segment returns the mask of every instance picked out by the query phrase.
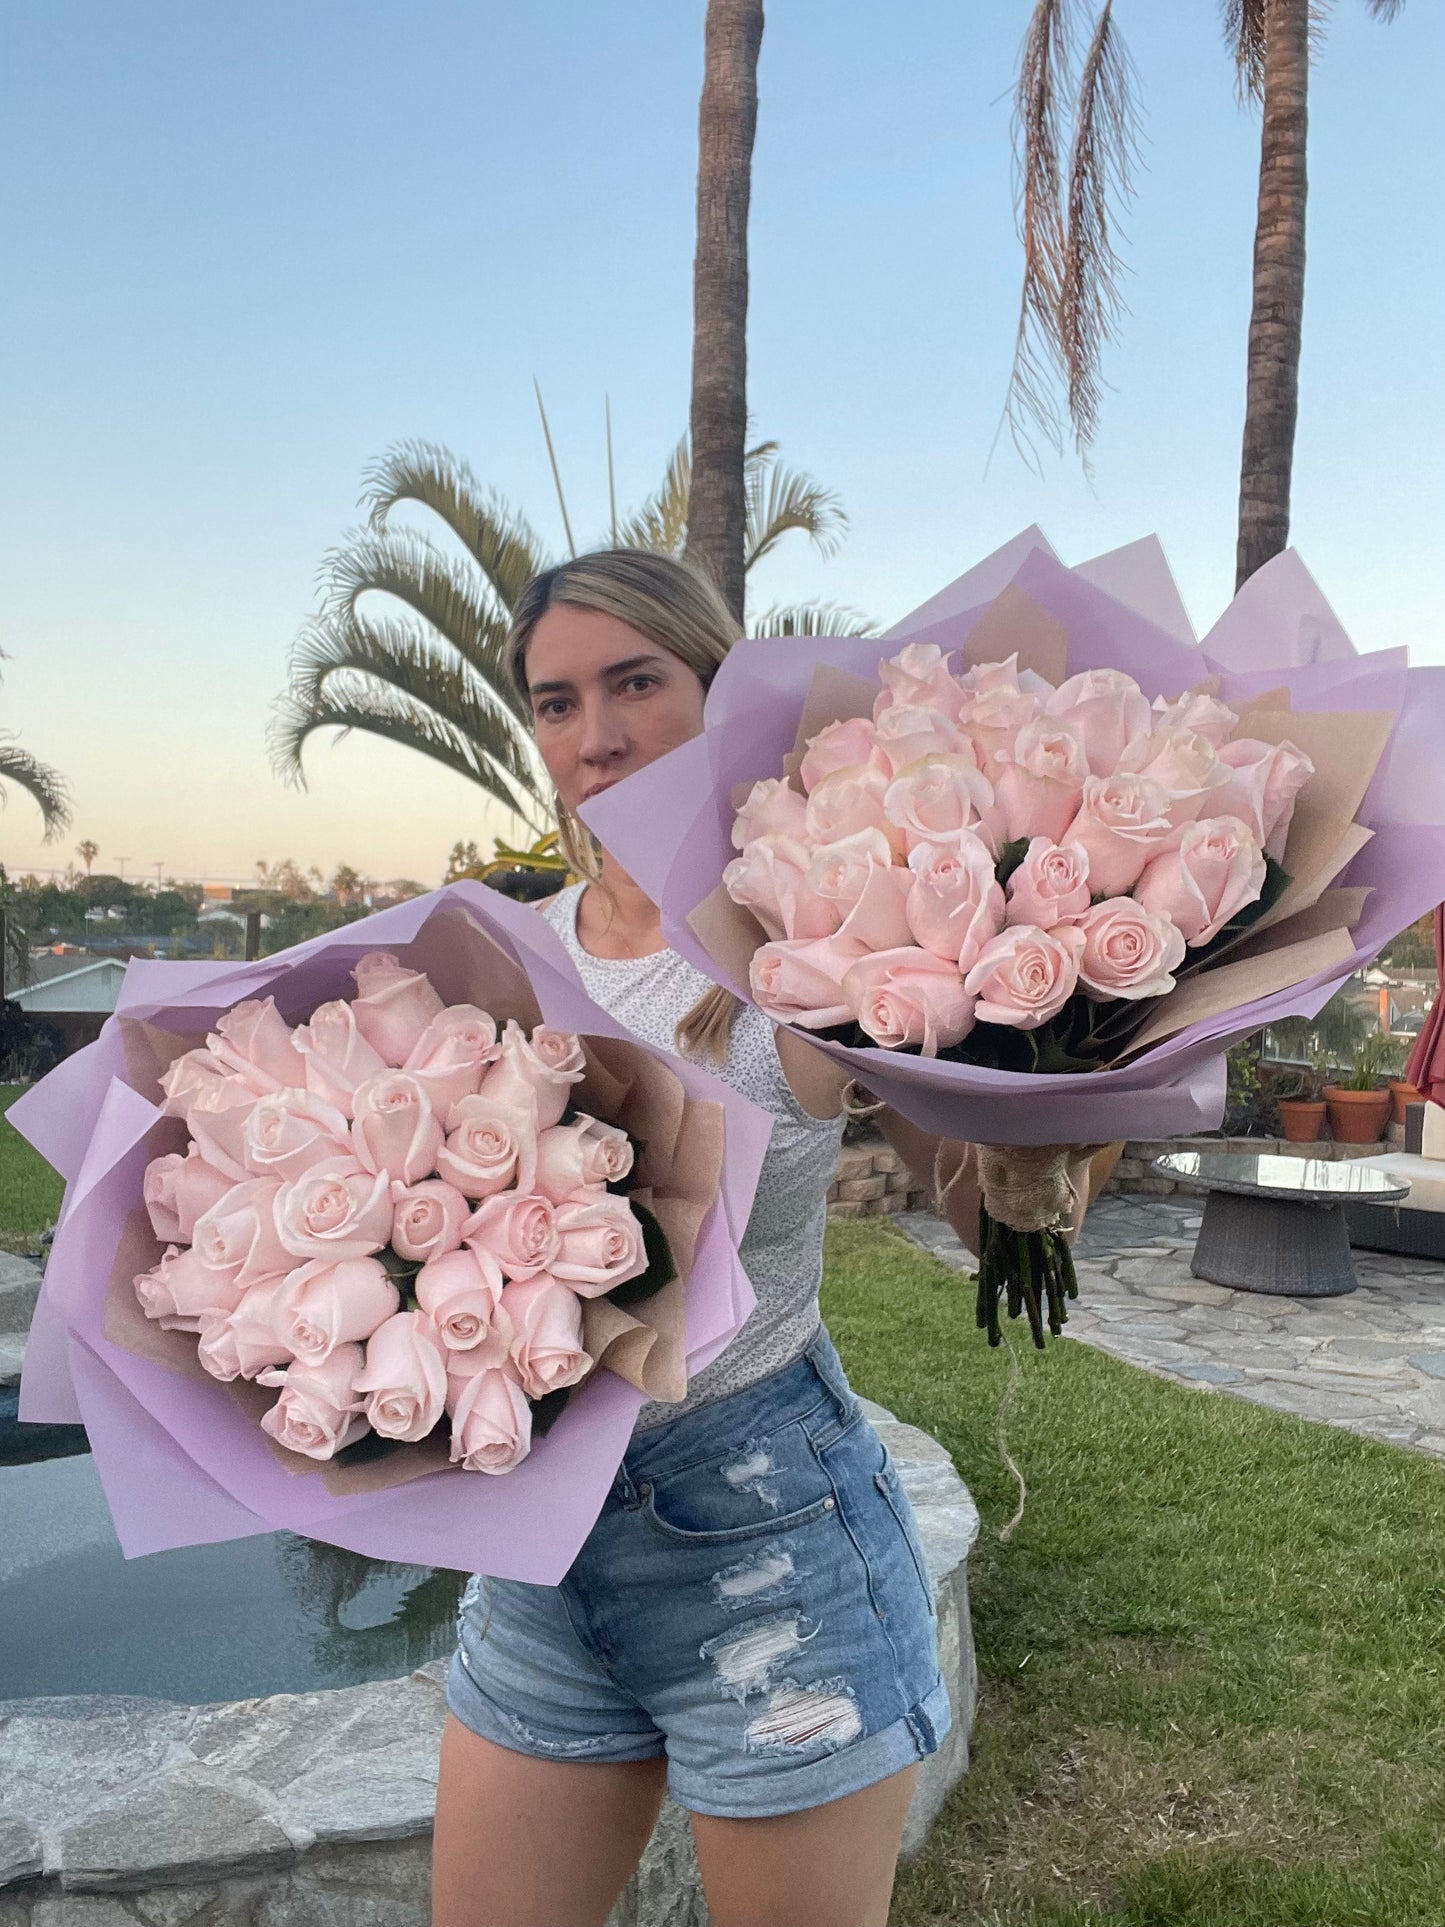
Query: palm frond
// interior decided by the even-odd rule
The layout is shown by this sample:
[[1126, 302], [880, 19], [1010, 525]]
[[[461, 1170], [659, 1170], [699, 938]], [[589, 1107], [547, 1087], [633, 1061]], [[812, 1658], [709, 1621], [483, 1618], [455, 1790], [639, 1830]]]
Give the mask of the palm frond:
[[749, 570], [773, 549], [784, 535], [795, 530], [806, 534], [825, 557], [834, 553], [849, 523], [838, 494], [821, 487], [807, 474], [784, 467], [777, 458], [776, 444], [764, 444], [749, 453], [745, 468], [746, 517], [745, 570]]
[[662, 484], [639, 508], [618, 525], [615, 546], [655, 550], [680, 559], [685, 544], [691, 480], [691, 458], [688, 438], [684, 435], [671, 455]]
[[1263, 91], [1267, 0], [1223, 0], [1223, 33], [1235, 63], [1237, 91], [1241, 99], [1262, 99]]
[[1406, 0], [1365, 0], [1369, 10], [1373, 17], [1385, 23], [1392, 22], [1403, 9]]
[[0, 804], [6, 800], [5, 785], [12, 784], [29, 795], [41, 811], [44, 841], [51, 841], [67, 827], [71, 819], [72, 809], [68, 784], [61, 774], [10, 740], [0, 738]]
[[866, 636], [876, 633], [877, 624], [864, 613], [847, 605], [824, 602], [792, 605], [774, 605], [748, 622], [748, 631], [753, 637]]
[[1097, 429], [1102, 382], [1102, 351], [1115, 329], [1123, 306], [1119, 285], [1123, 265], [1111, 239], [1115, 215], [1132, 197], [1131, 165], [1137, 157], [1137, 128], [1132, 63], [1113, 23], [1112, 0], [1104, 0], [1082, 67], [1070, 159], [1065, 248], [1059, 314], [1059, 338], [1067, 385], [1067, 405], [1078, 451], [1085, 456]]
[[468, 465], [442, 446], [410, 439], [395, 445], [364, 474], [361, 502], [373, 530], [385, 530], [391, 510], [402, 501], [418, 502], [440, 516], [472, 555], [505, 609], [511, 609], [529, 579], [550, 564], [547, 551], [525, 517], [493, 490], [484, 491]]

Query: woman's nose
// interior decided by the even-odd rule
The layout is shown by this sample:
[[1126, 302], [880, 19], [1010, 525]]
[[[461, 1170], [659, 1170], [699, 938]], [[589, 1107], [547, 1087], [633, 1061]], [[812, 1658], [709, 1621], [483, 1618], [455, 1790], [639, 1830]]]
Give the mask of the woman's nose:
[[608, 764], [625, 755], [628, 747], [628, 738], [622, 719], [612, 704], [604, 700], [583, 704], [582, 729], [578, 752], [580, 761], [594, 765]]

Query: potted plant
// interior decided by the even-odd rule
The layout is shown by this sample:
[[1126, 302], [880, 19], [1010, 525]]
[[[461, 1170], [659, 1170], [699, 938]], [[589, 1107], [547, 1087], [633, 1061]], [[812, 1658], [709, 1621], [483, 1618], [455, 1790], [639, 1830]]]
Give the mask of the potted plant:
[[1381, 1081], [1382, 1070], [1389, 1054], [1389, 1037], [1376, 1031], [1366, 1036], [1355, 1046], [1350, 1070], [1339, 1083], [1325, 1086], [1324, 1093], [1332, 1136], [1341, 1143], [1366, 1144], [1379, 1141], [1391, 1110], [1391, 1094]]
[[1400, 1078], [1393, 1078], [1388, 1081], [1392, 1102], [1391, 1123], [1402, 1126], [1406, 1123], [1406, 1109], [1409, 1104], [1422, 1102], [1424, 1094], [1407, 1080]]
[[1323, 1051], [1317, 1048], [1311, 1051], [1309, 1066], [1288, 1070], [1276, 1081], [1274, 1089], [1282, 1136], [1289, 1142], [1316, 1142], [1322, 1138], [1327, 1108], [1323, 1095], [1327, 1069]]

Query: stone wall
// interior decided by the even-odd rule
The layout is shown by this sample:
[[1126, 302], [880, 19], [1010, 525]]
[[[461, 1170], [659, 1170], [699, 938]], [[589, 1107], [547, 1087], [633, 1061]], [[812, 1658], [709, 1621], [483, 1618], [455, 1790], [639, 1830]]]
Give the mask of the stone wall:
[[926, 1206], [928, 1199], [925, 1189], [917, 1183], [898, 1153], [880, 1139], [871, 1139], [842, 1148], [834, 1182], [828, 1193], [829, 1216], [843, 1218], [890, 1214]]

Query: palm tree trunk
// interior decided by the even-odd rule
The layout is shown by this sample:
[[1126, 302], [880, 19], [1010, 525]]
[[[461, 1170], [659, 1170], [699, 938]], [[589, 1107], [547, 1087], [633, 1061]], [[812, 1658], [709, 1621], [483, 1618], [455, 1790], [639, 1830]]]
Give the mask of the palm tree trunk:
[[690, 420], [692, 471], [685, 556], [712, 574], [739, 623], [743, 620], [746, 509], [744, 471], [747, 408], [746, 393], [747, 236], [751, 158], [757, 118], [757, 63], [763, 28], [763, 0], [708, 0], [705, 31], [705, 74], [700, 106], [696, 249], [694, 269], [694, 334]]
[[1247, 402], [1242, 451], [1236, 589], [1287, 544], [1304, 294], [1310, 0], [1266, 0], [1261, 161], [1253, 272], [1253, 299], [1248, 341]]

